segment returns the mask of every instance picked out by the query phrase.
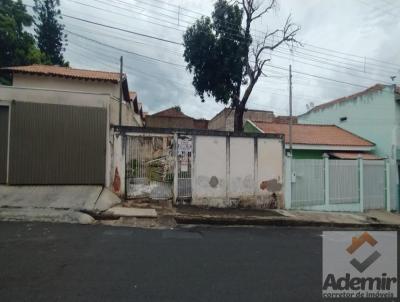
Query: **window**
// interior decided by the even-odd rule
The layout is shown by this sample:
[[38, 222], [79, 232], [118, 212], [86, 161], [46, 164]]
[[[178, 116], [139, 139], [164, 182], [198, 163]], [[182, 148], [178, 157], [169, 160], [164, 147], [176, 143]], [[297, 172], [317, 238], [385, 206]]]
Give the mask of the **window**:
[[340, 117], [340, 122], [344, 122], [347, 121], [347, 117]]

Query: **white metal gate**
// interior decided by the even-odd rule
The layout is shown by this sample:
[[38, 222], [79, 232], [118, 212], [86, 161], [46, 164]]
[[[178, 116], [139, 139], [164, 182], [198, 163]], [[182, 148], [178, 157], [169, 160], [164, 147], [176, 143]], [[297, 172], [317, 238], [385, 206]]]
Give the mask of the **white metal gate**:
[[177, 157], [178, 169], [177, 173], [178, 177], [177, 190], [177, 201], [183, 201], [190, 200], [192, 196], [192, 184], [191, 186], [192, 178], [192, 152], [193, 148], [192, 143], [192, 136], [186, 135], [178, 135], [177, 152]]
[[145, 197], [153, 199], [167, 199], [172, 198], [174, 167], [173, 140], [173, 135], [148, 135], [146, 136], [127, 136], [126, 147], [126, 189], [128, 198], [132, 198]]
[[383, 161], [369, 160], [365, 160], [364, 163], [364, 207], [366, 210], [371, 209], [381, 209], [385, 208], [386, 201], [385, 198], [385, 166]]
[[324, 205], [324, 161], [321, 159], [293, 159], [292, 162], [293, 179], [292, 186], [292, 207], [299, 207], [317, 205]]
[[[314, 209], [316, 205], [319, 210], [347, 209], [359, 210], [363, 208], [366, 210], [373, 209], [386, 209], [386, 196], [390, 193], [386, 191], [387, 175], [385, 160], [330, 160], [326, 159], [291, 159], [291, 207], [295, 208]], [[362, 207], [361, 200], [364, 202]]]
[[359, 166], [357, 160], [329, 160], [329, 202], [332, 204], [338, 204], [359, 203]]

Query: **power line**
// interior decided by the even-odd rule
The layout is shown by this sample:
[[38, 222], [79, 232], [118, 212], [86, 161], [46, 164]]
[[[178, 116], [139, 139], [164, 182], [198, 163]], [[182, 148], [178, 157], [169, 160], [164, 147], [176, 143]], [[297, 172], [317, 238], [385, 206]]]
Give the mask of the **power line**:
[[[333, 79], [327, 77], [319, 76], [312, 74], [307, 73], [293, 70], [292, 72], [295, 73], [308, 76], [325, 80], [331, 81], [348, 85], [350, 85], [363, 88], [367, 88], [369, 87], [365, 86], [348, 82], [344, 81], [337, 80]], [[266, 66], [282, 70], [287, 70], [284, 68], [279, 66], [275, 66], [270, 64]]]
[[[76, 17], [64, 14], [61, 14], [65, 17], [69, 18], [83, 22], [99, 26], [116, 30], [144, 37], [149, 38], [160, 41], [177, 45], [182, 45], [181, 43], [174, 41], [166, 39], [159, 38], [151, 35], [144, 34], [129, 30], [100, 23], [81, 18]], [[321, 79], [335, 82], [354, 86], [359, 87], [368, 88], [365, 86], [348, 82], [344, 81], [341, 81], [333, 79], [327, 77], [319, 76], [312, 74], [302, 72], [294, 71], [294, 73], [300, 74], [312, 77]], [[286, 70], [286, 68], [271, 65], [267, 65], [273, 68], [277, 68], [279, 69]], [[160, 62], [163, 62], [163, 60], [160, 60], [155, 58], [151, 58], [151, 59], [156, 60]], [[137, 54], [143, 57], [147, 57], [148, 56]], [[168, 62], [168, 64], [172, 63], [173, 62]], [[166, 63], [166, 61], [164, 61], [164, 63]], [[175, 64], [173, 65], [177, 65], [179, 64]]]
[[[341, 66], [337, 66], [337, 63], [346, 64], [345, 62], [338, 62], [331, 59], [320, 57], [316, 58], [322, 59], [327, 62], [318, 61], [314, 59], [304, 58], [302, 59], [310, 60], [312, 61], [335, 66], [350, 70], [353, 70], [358, 72], [367, 73], [365, 70], [359, 70], [351, 67]], [[111, 13], [124, 16], [129, 18], [129, 16], [117, 13], [117, 12], [105, 10], [104, 8], [96, 7], [92, 5], [85, 4], [75, 0], [68, 0], [77, 3], [97, 9]], [[148, 20], [140, 20], [146, 22], [167, 28], [184, 32], [177, 28], [158, 23], [153, 22]], [[365, 69], [366, 65], [367, 65], [366, 61], [362, 62], [355, 60], [350, 59], [337, 56], [334, 56], [342, 59], [351, 61], [359, 64], [363, 64]], [[96, 1], [106, 5], [110, 5], [110, 6], [119, 8], [120, 9], [124, 9], [119, 6], [114, 6], [106, 2], [98, 0]], [[149, 15], [138, 12], [138, 13], [143, 15], [147, 17], [162, 21], [163, 22], [167, 22], [169, 21], [161, 20]], [[393, 72], [400, 72], [393, 67], [389, 67], [394, 70], [390, 71], [392, 72], [386, 71], [391, 74], [384, 76], [389, 76], [393, 75]], [[368, 63], [368, 65], [376, 66], [375, 69], [384, 70], [381, 68], [376, 68], [380, 66], [372, 63]], [[306, 53], [301, 52], [296, 49], [296, 53], [299, 53], [308, 56], [312, 56]], [[309, 51], [319, 53], [319, 54], [326, 55], [325, 53], [304, 49], [305, 51]], [[174, 17], [167, 15], [169, 17], [174, 19]], [[278, 49], [274, 51], [279, 52]], [[236, 35], [234, 38], [238, 38]], [[127, 2], [119, 1], [125, 3]], [[143, 2], [142, 0], [138, 2]], [[333, 62], [334, 63], [330, 63], [330, 61]], [[231, 37], [233, 36], [231, 33]], [[160, 8], [162, 7], [157, 7]]]
[[149, 56], [141, 54], [114, 46], [88, 37], [66, 30], [68, 33], [79, 37], [83, 39], [88, 40], [97, 44], [101, 45], [120, 51], [127, 53], [129, 53], [140, 57], [159, 62], [172, 65], [174, 66], [186, 68], [186, 66], [172, 62], [167, 61]]
[[[108, 10], [92, 5], [78, 1], [74, 0], [68, 0], [68, 1], [79, 4], [80, 5], [88, 7], [107, 12], [108, 13], [114, 14], [119, 16], [123, 16], [128, 18], [132, 18], [132, 16]], [[150, 20], [144, 20], [138, 19], [138, 20], [163, 27], [175, 30], [179, 30], [179, 31], [184, 32], [183, 30], [180, 30], [174, 27], [163, 24], [157, 23]], [[139, 12], [135, 11], [137, 12], [134, 13], [139, 14], [148, 18], [153, 18], [153, 16]], [[176, 25], [177, 24], [164, 20], [159, 20], [165, 23], [170, 23], [168, 24]]]
[[177, 42], [170, 40], [157, 37], [150, 35], [145, 34], [117, 27], [111, 26], [112, 25], [107, 25], [100, 23], [88, 20], [82, 18], [74, 17], [69, 15], [63, 14], [63, 17], [65, 17], [83, 22], [91, 24], [108, 28], [121, 31], [148, 38], [168, 43], [171, 43], [177, 45], [181, 45], [182, 43]]
[[[400, 68], [400, 64], [394, 64], [391, 62], [389, 62], [369, 57], [367, 57], [351, 53], [339, 51], [314, 45], [310, 43], [306, 43], [302, 42], [303, 45], [307, 45], [314, 48], [330, 52], [337, 53], [343, 55], [356, 57], [363, 60], [366, 59], [382, 63], [382, 64], [386, 64], [391, 66], [396, 65]], [[169, 6], [173, 6], [180, 9], [192, 12], [200, 16], [206, 16], [205, 14], [200, 12], [185, 8], [185, 7], [167, 2], [162, 0], [157, 0], [157, 2], [162, 3]], [[266, 32], [254, 29], [255, 32], [258, 32], [265, 36]], [[134, 0], [142, 3], [146, 3], [146, 1], [140, 0]], [[116, 1], [122, 2], [126, 4], [130, 4], [130, 3], [119, 0]], [[154, 7], [154, 5], [147, 2], [148, 5]], [[162, 9], [162, 8], [158, 6], [158, 8]]]
[[[117, 27], [100, 23], [98, 22], [92, 21], [85, 19], [65, 14], [60, 14], [64, 17], [83, 22], [90, 24], [99, 26], [112, 29], [117, 30], [128, 33], [156, 40], [177, 45], [182, 45], [182, 43], [157, 37], [150, 35], [137, 32]], [[25, 6], [32, 7], [34, 6], [28, 5]]]
[[[162, 60], [148, 56], [129, 51], [104, 43], [75, 33], [70, 32], [73, 34], [101, 45], [110, 47], [120, 51], [124, 51], [127, 52], [146, 58], [171, 65], [185, 68], [186, 66]], [[328, 80], [349, 85], [366, 88], [368, 87], [364, 86], [344, 81], [341, 81], [333, 79], [327, 77], [323, 77], [306, 73], [303, 72], [293, 71], [293, 73], [296, 73], [314, 77], [326, 80]], [[283, 70], [286, 70], [286, 68], [276, 66], [268, 64], [267, 66]], [[169, 40], [164, 40], [167, 41]]]
[[[114, 29], [121, 30], [125, 32], [137, 34], [137, 32], [134, 32], [115, 27], [102, 24], [95, 22], [89, 21], [87, 20], [66, 15], [67, 16], [71, 18], [97, 25]], [[100, 42], [96, 40], [74, 33], [70, 32], [76, 35], [96, 42], [99, 44], [105, 45], [118, 50], [127, 52], [127, 51], [105, 43]], [[146, 37], [150, 37], [154, 39], [160, 40], [178, 45], [181, 45], [181, 43], [172, 41], [171, 40], [161, 39], [157, 37], [141, 34], [139, 34]], [[341, 72], [341, 71], [330, 69], [313, 64], [307, 63], [301, 61], [297, 61], [297, 62], [311, 66], [313, 66], [319, 68], [324, 68], [324, 69], [336, 72]], [[369, 80], [372, 80], [376, 82], [380, 82], [382, 81], [355, 75], [352, 76]], [[159, 60], [165, 63], [182, 67], [186, 67], [183, 65], [181, 65], [170, 62]], [[275, 56], [287, 59], [286, 57], [282, 57], [282, 56], [277, 55]], [[135, 53], [138, 55], [143, 57], [147, 56]], [[159, 59], [151, 58], [154, 60], [158, 60]]]

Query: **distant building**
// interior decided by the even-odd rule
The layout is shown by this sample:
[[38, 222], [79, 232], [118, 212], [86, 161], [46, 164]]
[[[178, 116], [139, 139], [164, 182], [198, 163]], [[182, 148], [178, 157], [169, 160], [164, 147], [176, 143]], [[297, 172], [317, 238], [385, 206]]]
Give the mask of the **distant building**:
[[[209, 121], [208, 128], [213, 130], [230, 131], [234, 131], [234, 118], [235, 110], [230, 108], [225, 108], [221, 111]], [[289, 122], [289, 116], [275, 116], [273, 112], [271, 111], [257, 110], [249, 109], [244, 113], [243, 120], [243, 125], [247, 119], [248, 120], [260, 122], [269, 122], [284, 123]], [[293, 123], [297, 123], [297, 118], [292, 116]]]
[[197, 129], [208, 129], [208, 120], [204, 119], [196, 119], [185, 114], [181, 111], [180, 107], [176, 106], [177, 107], [172, 107], [150, 115], [146, 115], [146, 127], [159, 128], [174, 128]]

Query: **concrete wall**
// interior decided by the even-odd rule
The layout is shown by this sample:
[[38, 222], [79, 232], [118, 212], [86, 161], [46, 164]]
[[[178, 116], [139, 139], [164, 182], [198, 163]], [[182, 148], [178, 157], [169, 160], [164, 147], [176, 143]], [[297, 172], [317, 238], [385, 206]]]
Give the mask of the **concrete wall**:
[[200, 136], [193, 136], [193, 147], [192, 202], [195, 205], [214, 207], [233, 207], [266, 208], [271, 207], [274, 202], [281, 208], [283, 207], [283, 196], [282, 192], [283, 176], [283, 143], [281, 139], [273, 138], [259, 138], [212, 136]]
[[228, 112], [229, 109], [224, 109], [209, 121], [208, 125], [208, 129], [219, 130], [226, 130], [227, 127], [226, 127]]
[[124, 146], [125, 142], [123, 136], [117, 133], [111, 133], [110, 138], [110, 143], [111, 147], [110, 156], [111, 157], [110, 164], [109, 176], [110, 182], [109, 186], [111, 190], [119, 196], [123, 197], [125, 193], [125, 150]]
[[[128, 103], [124, 101], [123, 102], [122, 107], [121, 122], [123, 126], [138, 126], [142, 127], [143, 123], [139, 115], [134, 112], [133, 103]], [[110, 101], [110, 124], [114, 125], [118, 125], [119, 123], [119, 109], [120, 103], [119, 99], [117, 99], [111, 96]]]
[[56, 90], [20, 87], [8, 86], [0, 86], [0, 101], [15, 101], [39, 103], [56, 104], [77, 106], [96, 107], [107, 107], [111, 95], [102, 93], [89, 93], [72, 91]]
[[[64, 94], [57, 93], [57, 100], [62, 104], [84, 106], [98, 106], [98, 100], [92, 100], [81, 95], [104, 95], [107, 102], [111, 100], [110, 105], [110, 124], [118, 124], [119, 120], [119, 84], [103, 81], [98, 81], [74, 79], [23, 74], [14, 74], [13, 79], [13, 84], [12, 88], [26, 89], [27, 95], [21, 96], [21, 101], [52, 103], [54, 102], [55, 96], [53, 91], [64, 92]], [[134, 112], [133, 104], [124, 102], [122, 108], [122, 124], [128, 126], [143, 126], [140, 116]], [[31, 99], [32, 91], [47, 91], [44, 93], [36, 93], [39, 97]], [[80, 96], [77, 98], [71, 93], [76, 93]]]
[[73, 91], [82, 92], [103, 93], [111, 95], [117, 98], [119, 97], [119, 84], [110, 82], [89, 80], [73, 79], [59, 77], [47, 76], [42, 76], [27, 74], [21, 74], [15, 73], [13, 76], [13, 86], [31, 88], [53, 89]]
[[[390, 169], [392, 174], [391, 181], [392, 200], [398, 200], [398, 188], [397, 151], [399, 144], [400, 108], [399, 103], [395, 99], [394, 89], [391, 85], [381, 90], [358, 96], [343, 102], [335, 104], [319, 110], [315, 110], [298, 117], [299, 123], [316, 124], [334, 124], [355, 134], [374, 142], [376, 146], [372, 152], [381, 157], [388, 157], [390, 162]], [[346, 121], [340, 122], [341, 117], [347, 117]], [[397, 207], [398, 203], [392, 203], [394, 208]]]

